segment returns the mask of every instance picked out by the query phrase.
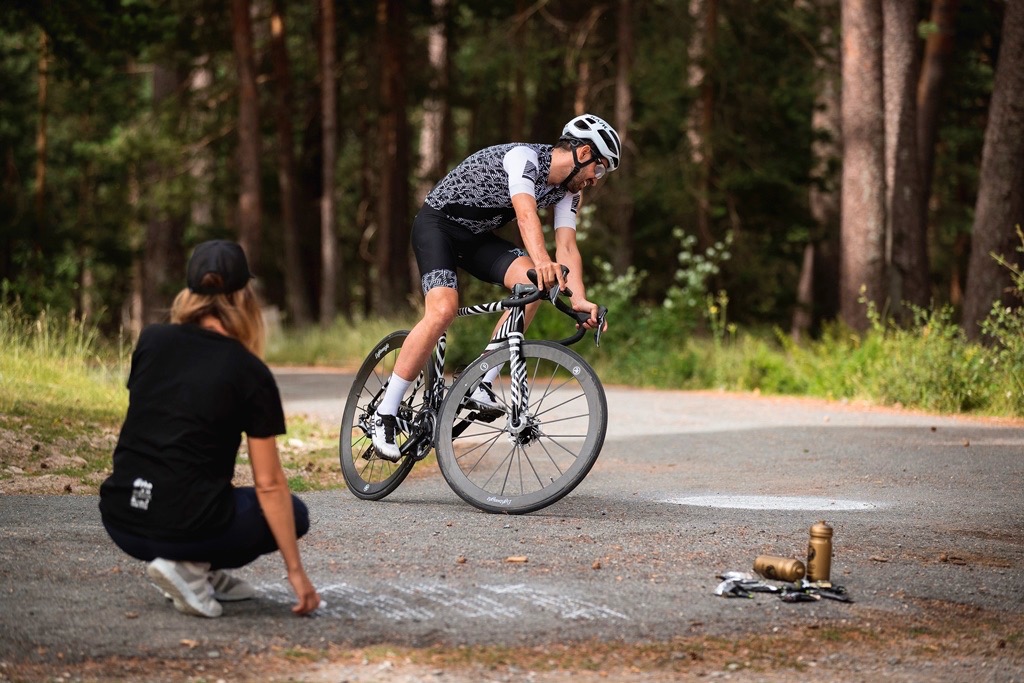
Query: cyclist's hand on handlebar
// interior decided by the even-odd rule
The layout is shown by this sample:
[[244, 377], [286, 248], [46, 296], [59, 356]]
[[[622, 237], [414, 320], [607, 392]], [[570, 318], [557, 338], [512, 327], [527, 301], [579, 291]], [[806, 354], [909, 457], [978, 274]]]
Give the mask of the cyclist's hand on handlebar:
[[[599, 323], [599, 306], [585, 299], [572, 302], [573, 309], [582, 313], [589, 313], [590, 318], [581, 324], [587, 329], [596, 329]], [[601, 330], [603, 332], [607, 330], [607, 320], [601, 320], [602, 327]]]
[[547, 289], [557, 284], [559, 289], [562, 290], [566, 287], [565, 277], [562, 264], [552, 261], [534, 264], [534, 269], [537, 273], [539, 286], [543, 289]]

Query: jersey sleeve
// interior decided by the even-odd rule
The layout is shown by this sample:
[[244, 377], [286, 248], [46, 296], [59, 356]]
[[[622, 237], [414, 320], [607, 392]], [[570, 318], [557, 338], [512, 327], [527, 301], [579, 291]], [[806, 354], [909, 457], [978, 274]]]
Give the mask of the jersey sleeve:
[[570, 228], [575, 230], [577, 225], [577, 215], [581, 199], [581, 193], [578, 192], [574, 194], [567, 194], [555, 205], [554, 212], [554, 226], [556, 230], [560, 228]]
[[503, 166], [508, 176], [509, 197], [522, 193], [526, 193], [536, 197], [536, 186], [539, 170], [539, 158], [536, 151], [526, 146], [516, 146], [509, 150], [503, 157]]
[[245, 422], [242, 429], [249, 437], [264, 438], [280, 435], [286, 433], [285, 418], [278, 388], [272, 374], [268, 368], [260, 362], [256, 361], [247, 399]]

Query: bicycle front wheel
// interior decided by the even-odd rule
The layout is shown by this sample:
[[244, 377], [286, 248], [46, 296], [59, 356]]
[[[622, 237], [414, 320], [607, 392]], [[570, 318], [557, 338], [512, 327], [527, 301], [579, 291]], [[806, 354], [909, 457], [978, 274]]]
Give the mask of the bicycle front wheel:
[[[403, 481], [414, 465], [416, 459], [408, 455], [395, 463], [378, 457], [372, 445], [368, 425], [383, 395], [399, 352], [407, 336], [408, 331], [397, 331], [385, 337], [370, 352], [357, 373], [346, 402], [340, 429], [339, 448], [340, 463], [346, 484], [353, 494], [362, 499], [379, 500], [394, 491]], [[422, 405], [426, 385], [425, 371], [420, 378], [425, 381], [415, 383], [400, 410], [400, 415], [409, 419]]]
[[[508, 347], [484, 355], [461, 374], [443, 402], [438, 420], [437, 451], [440, 469], [453, 490], [465, 501], [485, 511], [518, 514], [536, 511], [557, 501], [573, 490], [590, 472], [603, 446], [607, 425], [607, 402], [601, 383], [590, 366], [576, 353], [554, 342], [528, 341], [521, 348], [529, 390], [528, 410], [518, 425], [513, 425], [511, 415], [512, 393]], [[488, 369], [502, 364], [503, 368], [491, 387], [500, 409], [483, 409], [469, 398]]]

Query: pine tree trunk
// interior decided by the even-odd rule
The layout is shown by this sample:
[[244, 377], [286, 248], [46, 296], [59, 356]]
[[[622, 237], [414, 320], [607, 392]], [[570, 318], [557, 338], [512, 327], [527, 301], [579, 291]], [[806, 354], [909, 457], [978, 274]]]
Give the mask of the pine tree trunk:
[[122, 310], [122, 324], [129, 334], [133, 342], [138, 340], [144, 325], [143, 284], [143, 256], [140, 241], [144, 239], [144, 227], [137, 222], [137, 218], [140, 214], [140, 188], [138, 169], [136, 163], [130, 163], [128, 167], [126, 199], [131, 218], [129, 234], [131, 235], [132, 258], [130, 272], [130, 294]]
[[284, 259], [284, 278], [286, 309], [292, 322], [299, 326], [307, 326], [311, 321], [300, 252], [300, 234], [296, 211], [296, 171], [292, 117], [293, 90], [289, 58], [287, 50], [284, 0], [273, 0], [271, 20], [271, 51], [275, 80], [276, 123], [278, 142], [278, 178], [281, 194], [282, 226]]
[[[185, 258], [182, 250], [185, 222], [183, 218], [169, 214], [167, 209], [153, 208], [149, 210], [146, 224], [141, 267], [142, 283], [142, 319], [145, 324], [165, 322], [173, 297], [182, 286], [185, 267]], [[180, 88], [182, 80], [174, 67], [155, 63], [153, 70], [152, 99], [154, 111], [158, 112]], [[145, 168], [148, 187], [160, 187], [177, 169], [161, 167], [156, 161], [150, 161]]]
[[999, 301], [1010, 306], [1009, 288], [1011, 283], [1010, 273], [993, 259], [993, 255], [1000, 255], [1012, 263], [1021, 263], [1024, 259], [1016, 250], [1016, 228], [1024, 225], [1024, 104], [1024, 2], [1017, 0], [1006, 4], [1001, 41], [983, 149], [963, 315], [963, 326], [969, 338], [978, 340], [982, 335], [980, 324], [986, 317], [993, 303]]
[[[512, 96], [508, 106], [508, 119], [507, 134], [510, 140], [524, 140], [526, 125], [526, 112], [528, 100], [526, 85], [525, 60], [517, 59], [512, 62]], [[514, 54], [526, 54], [527, 50], [526, 43], [528, 29], [524, 20], [527, 9], [527, 0], [516, 0], [513, 25], [510, 29], [510, 40]]]
[[917, 136], [921, 183], [920, 203], [922, 215], [927, 223], [929, 201], [931, 194], [938, 126], [938, 122], [942, 91], [947, 78], [954, 48], [955, 21], [961, 0], [933, 0], [930, 21], [935, 27], [935, 32], [927, 37], [917, 90]]
[[924, 308], [930, 300], [926, 226], [920, 199], [921, 185], [917, 139], [916, 85], [919, 71], [917, 43], [917, 5], [903, 0], [883, 0], [884, 35], [883, 39], [886, 189], [888, 256], [889, 302], [902, 321], [908, 322], [912, 314], [903, 308], [904, 302]]
[[717, 0], [690, 0], [690, 15], [693, 22], [693, 35], [688, 52], [687, 86], [697, 92], [697, 100], [690, 113], [687, 124], [687, 134], [690, 146], [691, 159], [696, 169], [697, 178], [695, 190], [697, 209], [697, 224], [698, 236], [704, 245], [712, 244], [714, 240], [710, 224], [710, 195], [712, 159], [711, 133], [713, 120], [714, 92], [712, 80], [706, 69], [714, 50], [717, 28]]
[[378, 218], [378, 230], [376, 247], [377, 285], [375, 289], [379, 297], [375, 303], [375, 311], [384, 314], [394, 313], [404, 306], [407, 296], [412, 294], [408, 259], [409, 243], [409, 176], [410, 139], [406, 115], [405, 48], [408, 42], [404, 3], [399, 0], [378, 0], [378, 24], [381, 65], [381, 112], [378, 129], [379, 141], [380, 194], [377, 208]]
[[615, 186], [613, 216], [611, 221], [612, 265], [616, 273], [624, 274], [633, 263], [633, 225], [634, 203], [631, 189], [632, 171], [636, 164], [628, 161], [629, 128], [633, 117], [633, 106], [631, 80], [634, 47], [632, 14], [630, 0], [618, 0], [617, 61], [615, 79], [615, 102], [614, 125], [620, 137], [623, 159], [627, 159], [624, 166], [619, 168], [614, 178]]
[[321, 263], [320, 326], [325, 329], [331, 326], [337, 313], [336, 291], [339, 274], [334, 193], [337, 146], [337, 90], [335, 70], [336, 50], [334, 0], [321, 0], [321, 36], [322, 40], [320, 74], [321, 82], [322, 148], [322, 192], [320, 202], [321, 224]]
[[39, 116], [36, 139], [35, 189], [36, 249], [41, 251], [43, 240], [47, 232], [46, 227], [46, 180], [48, 141], [47, 124], [48, 116], [49, 48], [47, 34], [41, 30], [39, 43], [40, 53], [38, 67], [38, 93], [37, 100]]
[[259, 107], [249, 0], [231, 0], [232, 35], [239, 87], [238, 150], [237, 154], [239, 181], [238, 222], [239, 241], [248, 256], [251, 269], [258, 273], [260, 266], [260, 230], [261, 224]]
[[813, 319], [813, 309], [814, 299], [813, 295], [814, 277], [815, 248], [813, 243], [808, 243], [804, 249], [797, 289], [797, 303], [792, 318], [790, 337], [797, 343], [809, 332]]
[[448, 51], [447, 26], [448, 0], [432, 0], [434, 19], [428, 34], [428, 55], [431, 73], [428, 96], [424, 102], [423, 124], [420, 136], [417, 199], [417, 204], [421, 203], [434, 185], [445, 174], [445, 149], [446, 129], [449, 125], [450, 111], [448, 96], [448, 81], [450, 58]]
[[862, 296], [880, 308], [885, 302], [885, 182], [882, 54], [882, 12], [880, 0], [842, 0], [843, 47], [842, 52], [843, 93], [842, 98], [842, 123], [844, 150], [842, 184], [840, 312], [843, 321], [854, 330], [867, 330], [868, 322], [860, 300]]
[[809, 243], [805, 246], [791, 327], [791, 336], [796, 342], [808, 334], [816, 319], [835, 317], [837, 308], [835, 286], [838, 275], [838, 264], [827, 256], [834, 253], [839, 236], [839, 179], [835, 171], [841, 152], [840, 56], [835, 21], [839, 12], [838, 0], [818, 0], [814, 3], [805, 0], [797, 6], [802, 10], [824, 16], [814, 67], [819, 77], [811, 122], [814, 134], [811, 150], [812, 181], [808, 193], [808, 205], [815, 227]]

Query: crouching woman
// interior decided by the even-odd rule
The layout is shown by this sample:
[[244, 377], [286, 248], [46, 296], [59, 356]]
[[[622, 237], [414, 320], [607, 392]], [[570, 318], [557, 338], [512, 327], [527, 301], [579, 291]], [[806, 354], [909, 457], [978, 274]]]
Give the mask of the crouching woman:
[[[228, 572], [276, 550], [281, 553], [297, 602], [291, 611], [306, 615], [317, 608], [321, 600], [303, 568], [297, 541], [309, 528], [308, 509], [290, 490], [277, 453], [276, 436], [285, 433], [284, 413], [274, 377], [262, 360], [264, 325], [245, 254], [237, 243], [217, 240], [198, 244], [188, 262], [186, 287], [173, 302], [170, 324], [150, 325], [143, 330], [133, 353], [128, 383], [129, 406], [113, 456], [113, 472], [100, 487], [100, 509], [104, 525], [113, 542], [130, 556], [148, 562], [147, 575], [183, 613], [213, 618], [222, 615], [222, 602], [248, 599], [256, 595], [252, 586]], [[255, 487], [233, 487], [232, 480], [242, 433], [246, 435]]]

